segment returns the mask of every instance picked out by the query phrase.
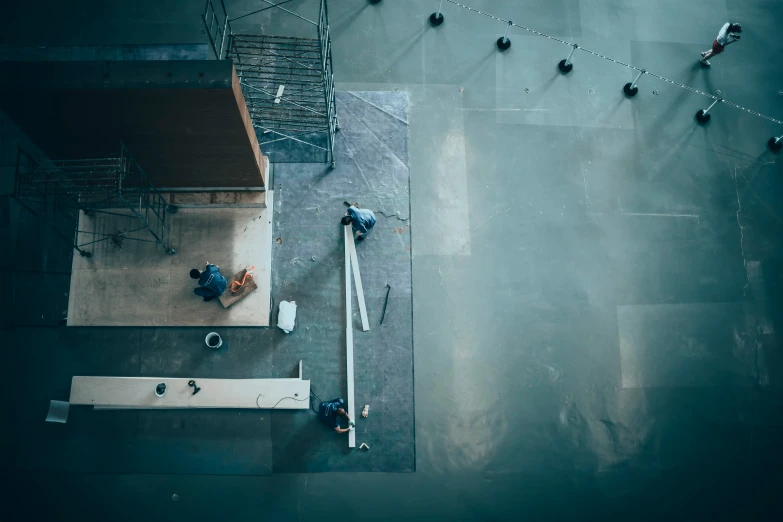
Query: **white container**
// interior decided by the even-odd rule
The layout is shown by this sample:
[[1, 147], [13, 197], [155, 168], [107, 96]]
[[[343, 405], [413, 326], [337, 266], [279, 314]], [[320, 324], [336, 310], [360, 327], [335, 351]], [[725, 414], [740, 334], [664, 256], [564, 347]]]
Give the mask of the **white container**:
[[296, 312], [297, 306], [295, 301], [288, 302], [286, 301], [281, 301], [279, 305], [278, 322], [277, 326], [287, 334], [291, 332], [295, 328]]
[[223, 343], [221, 338], [217, 332], [211, 332], [206, 336], [205, 341], [208, 347], [213, 349], [217, 349], [221, 347]]

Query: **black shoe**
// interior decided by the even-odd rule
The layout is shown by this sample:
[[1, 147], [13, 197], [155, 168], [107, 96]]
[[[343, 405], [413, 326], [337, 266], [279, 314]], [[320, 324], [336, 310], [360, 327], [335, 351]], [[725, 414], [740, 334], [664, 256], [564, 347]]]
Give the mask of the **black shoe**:
[[205, 296], [203, 299], [204, 302], [207, 302], [212, 300], [215, 299], [215, 296]]
[[358, 236], [356, 240], [359, 242], [364, 241], [365, 237], [363, 236]]

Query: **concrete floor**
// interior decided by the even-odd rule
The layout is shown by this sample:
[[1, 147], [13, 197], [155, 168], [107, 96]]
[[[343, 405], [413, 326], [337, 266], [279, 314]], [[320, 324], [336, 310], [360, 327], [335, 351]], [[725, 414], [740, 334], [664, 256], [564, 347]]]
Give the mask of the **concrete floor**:
[[[779, 127], [727, 106], [718, 107], [708, 127], [696, 126], [692, 113], [706, 105], [704, 98], [646, 77], [635, 100], [624, 100], [619, 89], [632, 78], [628, 69], [579, 53], [572, 74], [561, 78], [554, 67], [568, 49], [556, 43], [511, 32], [512, 48], [502, 55], [492, 46], [505, 29], [500, 22], [445, 4], [446, 23], [434, 30], [425, 21], [437, 2], [345, 0], [329, 4], [339, 90], [407, 90], [411, 94], [410, 128], [415, 384], [416, 474], [292, 474], [258, 477], [14, 472], [13, 493], [19, 520], [39, 512], [75, 515], [82, 520], [180, 516], [197, 519], [271, 517], [280, 519], [537, 520], [704, 520], [717, 517], [747, 520], [780, 518], [782, 394], [780, 349], [775, 332], [782, 320], [781, 159], [766, 151], [765, 142]], [[464, 0], [470, 5], [629, 62], [780, 118], [783, 77], [776, 65], [783, 45], [777, 35], [783, 4], [761, 0], [691, 1], [594, 0], [518, 1]], [[17, 2], [0, 22], [4, 44], [73, 44], [191, 43], [201, 41], [200, 2], [44, 2]], [[727, 18], [743, 22], [743, 38], [704, 71], [694, 63]], [[278, 32], [302, 30], [269, 10], [262, 23]], [[258, 9], [258, 2], [227, 2], [232, 14]], [[299, 11], [309, 0], [295, 0], [286, 7]]]

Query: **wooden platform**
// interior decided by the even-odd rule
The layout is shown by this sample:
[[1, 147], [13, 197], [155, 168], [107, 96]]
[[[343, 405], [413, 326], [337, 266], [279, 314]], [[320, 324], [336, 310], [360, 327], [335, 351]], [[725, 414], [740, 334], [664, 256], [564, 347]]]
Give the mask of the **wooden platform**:
[[252, 274], [247, 278], [244, 285], [234, 294], [231, 290], [233, 282], [237, 281], [241, 282], [247, 271], [247, 269], [243, 269], [231, 277], [228, 281], [226, 289], [219, 299], [224, 308], [228, 308], [232, 305], [246, 296], [258, 288], [255, 282]]
[[[177, 252], [170, 257], [157, 244], [138, 241], [126, 241], [121, 249], [114, 248], [107, 240], [92, 246], [93, 257], [73, 256], [73, 260], [67, 319], [68, 326], [260, 326], [270, 326], [270, 298], [272, 238], [272, 207], [267, 208], [209, 209], [185, 208], [165, 218], [168, 224], [166, 238]], [[254, 265], [253, 280], [258, 289], [243, 295], [242, 302], [227, 308], [216, 299], [206, 303], [192, 292], [196, 284], [189, 276], [190, 268], [203, 266], [207, 260], [219, 266], [225, 277]], [[80, 240], [89, 241], [93, 231], [100, 233], [127, 228], [130, 219], [114, 216], [102, 216], [95, 219], [87, 218], [80, 212]], [[273, 196], [270, 190], [266, 200], [271, 205]]]
[[[193, 388], [187, 384], [190, 379], [158, 377], [105, 377], [73, 376], [69, 404], [76, 405], [91, 405], [98, 409], [163, 409], [194, 408], [285, 409], [309, 409], [310, 381], [297, 378], [285, 379], [207, 379], [193, 378], [201, 390], [193, 396]], [[154, 393], [158, 383], [165, 383], [167, 387], [164, 395], [160, 398]]]

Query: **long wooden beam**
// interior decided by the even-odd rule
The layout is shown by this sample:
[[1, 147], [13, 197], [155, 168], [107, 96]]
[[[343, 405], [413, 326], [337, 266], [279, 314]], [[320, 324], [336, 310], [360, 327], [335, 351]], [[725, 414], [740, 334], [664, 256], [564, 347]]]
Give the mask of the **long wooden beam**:
[[[353, 241], [352, 226], [347, 224], [344, 228], [345, 279], [346, 317], [346, 350], [347, 372], [347, 391], [348, 413], [355, 422], [354, 395], [354, 376], [353, 343], [352, 304], [350, 245]], [[354, 448], [356, 444], [355, 437], [355, 430], [349, 431], [349, 448]]]
[[[299, 379], [211, 379], [193, 378], [201, 391], [194, 395], [194, 388], [188, 385], [190, 379], [161, 377], [109, 377], [73, 376], [69, 403], [76, 405], [92, 405], [99, 409], [152, 409], [185, 408], [296, 409], [309, 409], [310, 381]], [[166, 383], [166, 392], [159, 398], [155, 392], [158, 383]]]
[[358, 261], [353, 234], [349, 234], [349, 246], [350, 256], [353, 273], [354, 281], [356, 288], [363, 331], [369, 331], [369, 323], [366, 308], [361, 278]]

